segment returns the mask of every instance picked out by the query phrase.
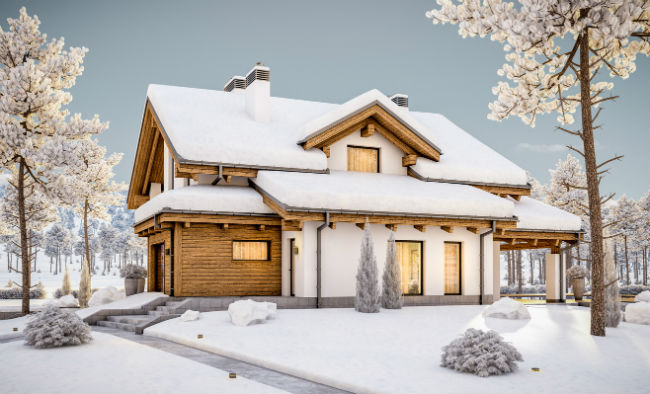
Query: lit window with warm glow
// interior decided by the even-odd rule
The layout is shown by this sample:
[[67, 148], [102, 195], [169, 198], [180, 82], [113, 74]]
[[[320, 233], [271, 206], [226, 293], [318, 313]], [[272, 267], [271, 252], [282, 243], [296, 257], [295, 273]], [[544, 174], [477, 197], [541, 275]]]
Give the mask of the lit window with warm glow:
[[461, 295], [461, 242], [445, 242], [444, 247], [444, 290], [445, 294], [454, 295]]
[[264, 261], [269, 260], [269, 241], [233, 241], [233, 255], [232, 259], [236, 261]]
[[402, 289], [404, 295], [422, 295], [422, 268], [423, 264], [422, 259], [422, 242], [416, 241], [396, 241], [397, 256], [401, 267], [402, 279]]

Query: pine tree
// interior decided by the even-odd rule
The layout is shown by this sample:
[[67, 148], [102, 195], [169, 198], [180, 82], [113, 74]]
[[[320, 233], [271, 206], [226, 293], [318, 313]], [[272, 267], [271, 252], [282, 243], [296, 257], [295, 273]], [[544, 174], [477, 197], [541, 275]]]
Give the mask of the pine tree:
[[[603, 230], [601, 206], [610, 196], [601, 198], [599, 185], [606, 165], [623, 156], [617, 156], [597, 164], [594, 138], [595, 122], [602, 108], [602, 103], [617, 97], [608, 95], [614, 84], [598, 72], [605, 67], [611, 77], [626, 78], [637, 69], [635, 63], [637, 54], [650, 55], [650, 28], [648, 0], [570, 1], [541, 0], [532, 2], [522, 1], [516, 6], [509, 2], [495, 1], [466, 0], [457, 5], [449, 0], [440, 0], [440, 8], [427, 12], [427, 16], [437, 22], [457, 24], [462, 37], [488, 37], [503, 44], [507, 62], [497, 73], [514, 83], [500, 81], [493, 91], [498, 99], [489, 105], [491, 112], [487, 117], [499, 121], [516, 115], [533, 127], [537, 115], [556, 112], [561, 125], [560, 130], [579, 138], [583, 148], [568, 146], [583, 157], [585, 164], [591, 238], [592, 268], [591, 335], [605, 336], [605, 301], [603, 251]], [[565, 127], [574, 123], [573, 113], [580, 107], [581, 128], [571, 131]]]
[[382, 278], [382, 292], [381, 303], [383, 308], [388, 309], [401, 309], [403, 302], [401, 278], [401, 267], [398, 261], [395, 240], [394, 232], [391, 231], [387, 247], [385, 266]]
[[356, 277], [356, 288], [355, 309], [360, 312], [369, 313], [374, 313], [379, 312], [380, 308], [379, 295], [379, 285], [377, 264], [376, 257], [374, 253], [373, 240], [370, 231], [370, 224], [366, 222], [361, 245], [361, 251], [358, 269]]
[[30, 182], [54, 204], [61, 198], [69, 197], [61, 172], [70, 160], [71, 149], [70, 142], [102, 131], [107, 126], [100, 122], [97, 116], [90, 120], [83, 120], [79, 114], [71, 116], [65, 106], [71, 102], [72, 97], [68, 90], [75, 84], [76, 78], [83, 73], [83, 59], [87, 50], [83, 48], [71, 48], [65, 52], [63, 39], [47, 41], [46, 36], [39, 31], [40, 20], [36, 17], [29, 16], [23, 6], [18, 19], [8, 18], [9, 31], [0, 30], [0, 168], [15, 173], [16, 200], [21, 252], [23, 294], [21, 311], [24, 315], [29, 313], [29, 291], [31, 283], [28, 229], [28, 214], [25, 208], [27, 182]]
[[71, 293], [71, 285], [68, 264], [65, 264], [65, 271], [61, 291], [62, 289], [62, 294], [63, 296], [67, 295]]

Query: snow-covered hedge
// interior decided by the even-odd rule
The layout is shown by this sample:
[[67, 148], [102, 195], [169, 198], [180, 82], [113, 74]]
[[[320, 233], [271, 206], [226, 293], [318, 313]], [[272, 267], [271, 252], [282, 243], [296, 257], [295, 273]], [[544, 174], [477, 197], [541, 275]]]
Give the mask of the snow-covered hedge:
[[145, 279], [147, 276], [147, 271], [144, 267], [134, 264], [126, 264], [120, 271], [120, 275], [122, 278], [133, 279]]
[[629, 295], [636, 295], [644, 291], [649, 290], [650, 290], [650, 286], [636, 285], [625, 285], [620, 287], [620, 294]]
[[81, 344], [86, 343], [92, 340], [91, 331], [90, 327], [78, 316], [74, 313], [60, 309], [54, 306], [47, 306], [45, 309], [38, 313], [26, 326], [24, 330], [26, 344], [39, 348], [47, 348]]
[[635, 301], [638, 302], [646, 302], [646, 303], [650, 302], [650, 291], [646, 290], [640, 293], [635, 296]]
[[506, 319], [519, 320], [530, 319], [531, 317], [526, 306], [518, 301], [505, 297], [487, 307], [482, 313], [484, 317], [489, 317]]
[[[22, 299], [22, 287], [16, 286], [15, 285], [10, 287], [0, 288], [0, 299]], [[40, 282], [36, 285], [31, 287], [29, 294], [30, 299], [40, 299], [45, 298], [46, 294], [43, 284]]]
[[513, 345], [506, 343], [496, 331], [486, 331], [470, 328], [465, 331], [462, 337], [455, 339], [448, 345], [444, 347], [440, 366], [452, 369], [457, 371], [475, 374], [481, 377], [486, 377], [492, 375], [500, 375], [512, 372], [517, 369], [516, 361], [523, 361], [523, 358]]
[[88, 306], [98, 306], [125, 298], [125, 293], [123, 290], [119, 290], [113, 286], [109, 286], [101, 289], [95, 292], [91, 297], [88, 303]]
[[50, 305], [61, 308], [70, 308], [79, 306], [77, 298], [72, 295], [73, 294], [69, 294], [58, 298], [54, 299], [48, 302], [48, 305]]
[[625, 321], [630, 323], [639, 324], [650, 325], [650, 303], [644, 302], [637, 302], [632, 304], [628, 304], [625, 309]]
[[566, 270], [566, 275], [568, 280], [580, 278], [584, 278], [588, 276], [588, 270], [585, 266], [579, 265], [574, 265], [572, 266]]
[[[539, 284], [535, 285], [526, 285], [522, 286], [522, 290], [521, 290], [523, 294], [543, 294], [546, 292], [546, 288], [545, 284]], [[500, 286], [500, 294], [519, 294], [519, 290], [517, 285], [513, 285], [511, 286]]]

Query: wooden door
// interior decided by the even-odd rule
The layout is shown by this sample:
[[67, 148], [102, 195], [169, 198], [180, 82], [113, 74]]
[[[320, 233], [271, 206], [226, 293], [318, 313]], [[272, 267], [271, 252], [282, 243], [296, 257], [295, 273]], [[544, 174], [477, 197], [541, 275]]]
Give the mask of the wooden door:
[[444, 242], [444, 290], [445, 294], [454, 295], [461, 295], [461, 244], [458, 242]]
[[164, 244], [159, 244], [154, 246], [155, 266], [155, 291], [162, 292], [164, 291]]

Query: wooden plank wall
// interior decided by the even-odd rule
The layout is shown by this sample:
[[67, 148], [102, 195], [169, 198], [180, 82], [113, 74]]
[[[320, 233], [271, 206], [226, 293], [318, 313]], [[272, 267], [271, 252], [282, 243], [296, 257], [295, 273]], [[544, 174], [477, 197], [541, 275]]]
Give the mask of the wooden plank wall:
[[[175, 296], [235, 296], [258, 295], [281, 295], [281, 233], [280, 226], [266, 226], [263, 230], [253, 225], [230, 224], [227, 228], [217, 224], [192, 223], [190, 227], [175, 226], [175, 241], [178, 246], [175, 258]], [[271, 241], [270, 261], [233, 261], [232, 240], [260, 240]]]

